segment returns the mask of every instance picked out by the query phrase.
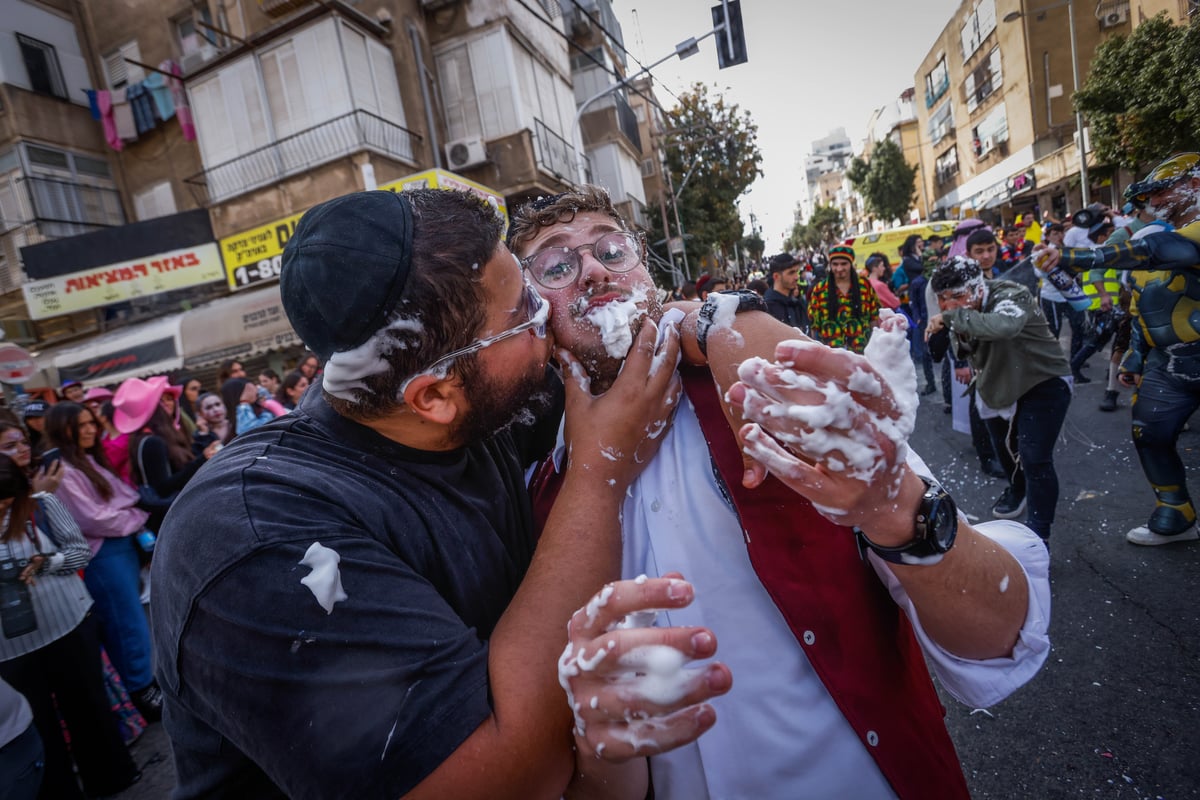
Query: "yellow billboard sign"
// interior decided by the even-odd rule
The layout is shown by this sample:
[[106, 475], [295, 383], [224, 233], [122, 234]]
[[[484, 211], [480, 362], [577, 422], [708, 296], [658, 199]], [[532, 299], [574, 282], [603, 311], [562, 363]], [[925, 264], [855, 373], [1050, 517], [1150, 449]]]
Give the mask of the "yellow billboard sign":
[[141, 258], [27, 283], [22, 288], [31, 319], [43, 319], [155, 294], [221, 280], [223, 272], [221, 259], [216, 244], [207, 243]]
[[[221, 257], [224, 262], [226, 279], [230, 289], [235, 291], [279, 279], [282, 252], [304, 211], [220, 240], [219, 244]], [[465, 191], [476, 195], [494, 205], [507, 222], [507, 206], [502, 195], [487, 187], [442, 169], [431, 169], [379, 186], [379, 190], [400, 191], [423, 188], [436, 188]]]

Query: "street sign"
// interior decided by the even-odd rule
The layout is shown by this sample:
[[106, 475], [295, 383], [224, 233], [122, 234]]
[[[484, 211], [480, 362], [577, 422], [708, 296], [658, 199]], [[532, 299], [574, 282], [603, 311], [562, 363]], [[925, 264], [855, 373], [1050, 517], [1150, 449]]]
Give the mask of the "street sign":
[[716, 40], [719, 68], [723, 69], [747, 62], [748, 56], [739, 0], [722, 0], [722, 4], [712, 7], [711, 11], [714, 28], [717, 33]]
[[0, 349], [0, 382], [11, 384], [20, 384], [32, 377], [37, 371], [37, 365], [29, 354], [23, 349], [14, 345], [2, 345]]

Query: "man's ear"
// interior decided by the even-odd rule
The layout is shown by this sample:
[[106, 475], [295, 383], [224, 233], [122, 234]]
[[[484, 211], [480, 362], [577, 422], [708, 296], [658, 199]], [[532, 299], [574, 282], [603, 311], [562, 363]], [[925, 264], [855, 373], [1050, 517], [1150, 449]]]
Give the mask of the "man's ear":
[[412, 379], [404, 389], [403, 396], [406, 406], [420, 419], [436, 424], [446, 426], [450, 425], [466, 411], [466, 399], [460, 378], [450, 376], [442, 378], [431, 374], [422, 374]]

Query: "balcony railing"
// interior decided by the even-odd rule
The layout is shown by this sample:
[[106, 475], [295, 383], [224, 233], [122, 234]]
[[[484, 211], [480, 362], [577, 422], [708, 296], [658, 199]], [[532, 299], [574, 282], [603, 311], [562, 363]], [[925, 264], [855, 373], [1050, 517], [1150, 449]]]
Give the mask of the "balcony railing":
[[564, 139], [545, 125], [541, 120], [534, 119], [533, 137], [536, 159], [539, 166], [562, 180], [573, 183], [578, 179], [578, 158], [575, 148]]
[[207, 206], [273, 183], [341, 157], [365, 150], [370, 150], [411, 164], [415, 163], [413, 152], [414, 143], [422, 138], [417, 134], [367, 111], [359, 109], [299, 132], [186, 178], [201, 205]]

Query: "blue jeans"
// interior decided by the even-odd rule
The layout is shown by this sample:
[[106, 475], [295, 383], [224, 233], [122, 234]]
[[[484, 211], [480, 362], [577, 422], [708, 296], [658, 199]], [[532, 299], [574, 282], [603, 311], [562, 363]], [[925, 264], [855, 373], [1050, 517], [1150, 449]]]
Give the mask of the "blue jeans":
[[101, 638], [112, 662], [131, 694], [149, 686], [153, 679], [150, 632], [140, 599], [139, 582], [140, 563], [132, 536], [106, 539], [85, 570], [85, 583], [94, 600], [94, 610], [101, 624]]
[[1027, 526], [1044, 539], [1049, 537], [1059, 493], [1059, 483], [1053, 463], [1053, 450], [1065, 418], [1071, 398], [1071, 390], [1065, 381], [1056, 377], [1037, 384], [1019, 398], [1013, 418], [1009, 420], [997, 417], [985, 421], [999, 459], [1009, 477], [1013, 495], [1027, 499]]

